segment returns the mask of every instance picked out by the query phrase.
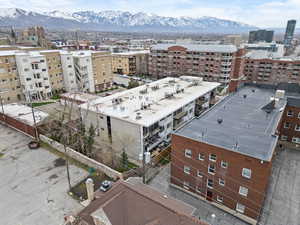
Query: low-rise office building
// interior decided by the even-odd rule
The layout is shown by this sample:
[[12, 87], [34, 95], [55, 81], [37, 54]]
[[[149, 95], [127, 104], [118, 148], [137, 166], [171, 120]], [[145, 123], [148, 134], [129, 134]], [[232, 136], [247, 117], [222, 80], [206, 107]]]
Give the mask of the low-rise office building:
[[105, 97], [94, 100], [80, 106], [83, 111], [87, 111], [85, 120], [88, 127], [93, 124], [100, 134], [98, 138], [111, 144], [114, 150], [120, 153], [125, 150], [132, 160], [139, 161], [139, 155], [145, 152], [154, 152], [157, 147], [162, 143], [170, 141], [172, 132], [189, 121], [196, 116], [199, 116], [202, 112], [210, 107], [214, 100], [216, 89], [220, 84], [215, 82], [204, 82], [201, 78], [184, 76], [179, 78], [166, 78], [141, 86]]
[[278, 141], [280, 124], [286, 101], [285, 96], [274, 89], [254, 87], [243, 87], [235, 93], [227, 97], [201, 116], [175, 132], [172, 138], [171, 165], [171, 183], [177, 187], [199, 197], [201, 199], [206, 199], [216, 206], [235, 215], [251, 224], [255, 224], [259, 218], [265, 197], [271, 172], [273, 155]]

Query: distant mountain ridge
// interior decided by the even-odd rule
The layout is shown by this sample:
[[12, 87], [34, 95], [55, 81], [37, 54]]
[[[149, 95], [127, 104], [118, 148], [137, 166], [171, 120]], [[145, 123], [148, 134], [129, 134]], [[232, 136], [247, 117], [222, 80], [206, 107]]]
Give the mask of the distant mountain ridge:
[[197, 18], [187, 17], [165, 17], [141, 12], [135, 13], [111, 10], [98, 12], [90, 11], [81, 11], [70, 13], [56, 10], [49, 12], [36, 12], [15, 8], [0, 8], [0, 26], [7, 25], [18, 27], [24, 27], [36, 25], [41, 25], [49, 29], [83, 29], [88, 30], [111, 31], [147, 32], [182, 32], [205, 33], [238, 33], [247, 32], [253, 29], [257, 29], [256, 27], [246, 24], [229, 20], [220, 19], [212, 17], [201, 17]]

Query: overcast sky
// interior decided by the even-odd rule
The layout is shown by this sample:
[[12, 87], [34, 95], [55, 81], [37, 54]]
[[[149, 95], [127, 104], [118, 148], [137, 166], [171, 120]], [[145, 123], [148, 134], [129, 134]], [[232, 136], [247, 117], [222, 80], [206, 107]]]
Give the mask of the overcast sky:
[[89, 10], [99, 11], [102, 10], [121, 10], [133, 12], [139, 12], [139, 11], [156, 14], [164, 16], [170, 16], [174, 17], [185, 16], [197, 17], [204, 16], [211, 16], [225, 19], [229, 19], [238, 21], [261, 27], [285, 27], [288, 19], [296, 19], [300, 21], [300, 0], [0, 0], [0, 7], [16, 7], [29, 10], [38, 11], [46, 11], [59, 10], [66, 11]]

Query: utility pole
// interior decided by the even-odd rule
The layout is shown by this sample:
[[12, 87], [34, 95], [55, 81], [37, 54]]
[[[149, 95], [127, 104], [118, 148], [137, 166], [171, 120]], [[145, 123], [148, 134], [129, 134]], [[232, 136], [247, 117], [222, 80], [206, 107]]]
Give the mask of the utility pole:
[[143, 150], [143, 184], [146, 184], [146, 166], [145, 151], [145, 147]]
[[29, 93], [29, 103], [31, 107], [32, 115], [34, 124], [35, 136], [36, 141], [39, 141], [39, 136], [37, 128], [36, 121], [35, 112], [33, 107], [33, 103], [32, 101], [30, 91]]
[[66, 141], [67, 143], [67, 138], [66, 135], [63, 141], [64, 142], [63, 145], [65, 153], [65, 155], [66, 159], [65, 157], [66, 164], [67, 176], [69, 188], [69, 192], [71, 189], [70, 175], [69, 170], [69, 164], [67, 152], [67, 146], [65, 145], [67, 145]]

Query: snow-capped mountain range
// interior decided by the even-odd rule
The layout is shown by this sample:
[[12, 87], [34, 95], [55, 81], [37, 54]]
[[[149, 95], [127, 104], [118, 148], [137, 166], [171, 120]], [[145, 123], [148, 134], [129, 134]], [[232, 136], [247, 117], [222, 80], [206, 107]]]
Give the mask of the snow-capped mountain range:
[[256, 29], [256, 27], [246, 24], [228, 20], [220, 19], [212, 17], [201, 17], [197, 18], [187, 17], [165, 17], [141, 12], [137, 13], [133, 13], [121, 11], [111, 11], [113, 10], [96, 12], [92, 11], [81, 11], [70, 13], [56, 10], [49, 12], [36, 12], [28, 11], [16, 8], [0, 8], [0, 26], [11, 25], [15, 27], [24, 27], [36, 25], [42, 25], [49, 29], [83, 29], [88, 30], [111, 31], [162, 32], [183, 32], [206, 33], [237, 33], [246, 32], [252, 29]]

